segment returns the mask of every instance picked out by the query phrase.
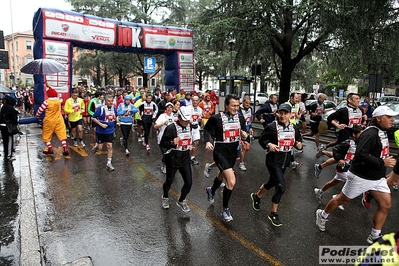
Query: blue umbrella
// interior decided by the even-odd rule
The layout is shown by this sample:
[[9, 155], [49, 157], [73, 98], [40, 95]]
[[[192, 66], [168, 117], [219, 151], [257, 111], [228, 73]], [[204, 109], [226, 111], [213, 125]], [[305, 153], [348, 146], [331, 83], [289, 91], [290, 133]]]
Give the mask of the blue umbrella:
[[51, 74], [61, 72], [66, 70], [66, 66], [56, 61], [55, 60], [42, 58], [43, 59], [37, 59], [32, 61], [23, 67], [21, 68], [21, 72], [28, 74]]
[[4, 93], [8, 94], [10, 93], [14, 93], [14, 91], [1, 84], [0, 85], [0, 93]]

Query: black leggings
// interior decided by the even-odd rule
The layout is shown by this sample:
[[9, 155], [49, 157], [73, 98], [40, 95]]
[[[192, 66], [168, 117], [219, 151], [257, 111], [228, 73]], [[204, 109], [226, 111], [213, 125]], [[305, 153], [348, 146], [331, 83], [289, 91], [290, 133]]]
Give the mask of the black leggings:
[[133, 125], [129, 125], [121, 124], [120, 127], [122, 132], [124, 143], [124, 148], [127, 149], [128, 147], [128, 140], [132, 126]]
[[152, 124], [153, 123], [143, 123], [144, 131], [144, 138], [145, 142], [148, 146], [149, 142], [148, 144], [148, 138]]
[[279, 204], [280, 200], [286, 189], [285, 179], [284, 177], [285, 167], [283, 170], [281, 167], [275, 166], [267, 166], [270, 176], [269, 180], [263, 185], [266, 190], [270, 190], [273, 187], [275, 187], [275, 193], [272, 198], [272, 202], [276, 204]]
[[13, 136], [9, 134], [8, 130], [6, 126], [0, 126], [1, 136], [2, 134], [3, 146], [4, 155], [7, 159], [7, 157], [11, 157], [13, 152], [14, 146], [13, 140]]
[[190, 191], [192, 186], [192, 173], [190, 163], [186, 164], [179, 168], [175, 168], [171, 166], [168, 162], [166, 165], [166, 180], [163, 185], [163, 197], [168, 198], [169, 198], [168, 193], [174, 180], [175, 175], [178, 169], [183, 179], [184, 183], [184, 184], [181, 190], [181, 194], [178, 202], [182, 202], [186, 197]]
[[162, 153], [162, 158], [161, 160], [164, 164], [165, 162], [165, 153], [166, 153], [168, 149], [165, 148], [159, 145], [160, 148]]

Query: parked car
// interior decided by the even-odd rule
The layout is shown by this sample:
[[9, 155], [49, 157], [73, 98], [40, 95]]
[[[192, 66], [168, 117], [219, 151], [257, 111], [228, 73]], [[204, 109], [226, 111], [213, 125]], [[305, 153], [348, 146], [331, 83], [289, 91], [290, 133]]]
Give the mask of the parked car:
[[393, 96], [384, 96], [376, 99], [377, 105], [384, 105], [389, 102], [394, 101], [399, 101], [399, 97]]
[[[397, 116], [395, 116], [395, 118], [391, 128], [387, 130], [388, 138], [391, 140], [395, 139], [394, 138], [394, 132], [399, 129], [399, 115]], [[385, 104], [385, 105], [392, 109], [393, 111], [398, 112], [399, 112], [399, 101], [391, 101]]]
[[[337, 106], [334, 102], [329, 100], [325, 100], [324, 102], [325, 106], [325, 111], [326, 113], [331, 110], [335, 109]], [[305, 106], [307, 107], [313, 103], [317, 101], [315, 100], [308, 100], [305, 102]]]
[[[268, 99], [268, 95], [267, 94], [262, 92], [257, 92], [259, 93], [256, 93], [255, 105], [261, 105], [265, 103]], [[250, 95], [251, 102], [253, 105], [254, 101], [254, 95], [252, 92]]]

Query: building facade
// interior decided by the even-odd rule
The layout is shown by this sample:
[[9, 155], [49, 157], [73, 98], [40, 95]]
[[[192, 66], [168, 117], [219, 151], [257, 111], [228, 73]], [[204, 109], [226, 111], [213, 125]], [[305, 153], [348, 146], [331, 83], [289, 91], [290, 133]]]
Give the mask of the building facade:
[[4, 37], [5, 48], [8, 52], [9, 58], [9, 64], [10, 68], [4, 70], [4, 84], [11, 86], [14, 84], [20, 85], [24, 87], [32, 86], [34, 82], [32, 75], [28, 75], [20, 72], [21, 68], [33, 60], [33, 47], [34, 41], [32, 29], [31, 31], [19, 32], [8, 35]]

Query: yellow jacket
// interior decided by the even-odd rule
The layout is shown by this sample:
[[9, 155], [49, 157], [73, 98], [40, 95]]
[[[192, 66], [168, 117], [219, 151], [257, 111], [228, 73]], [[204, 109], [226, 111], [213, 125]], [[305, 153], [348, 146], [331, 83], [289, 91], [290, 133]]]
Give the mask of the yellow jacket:
[[71, 122], [75, 122], [80, 120], [81, 118], [82, 120], [82, 114], [85, 110], [85, 107], [83, 99], [79, 98], [78, 97], [75, 101], [73, 98], [70, 98], [66, 100], [64, 107], [64, 111], [67, 115], [68, 113], [68, 120]]

